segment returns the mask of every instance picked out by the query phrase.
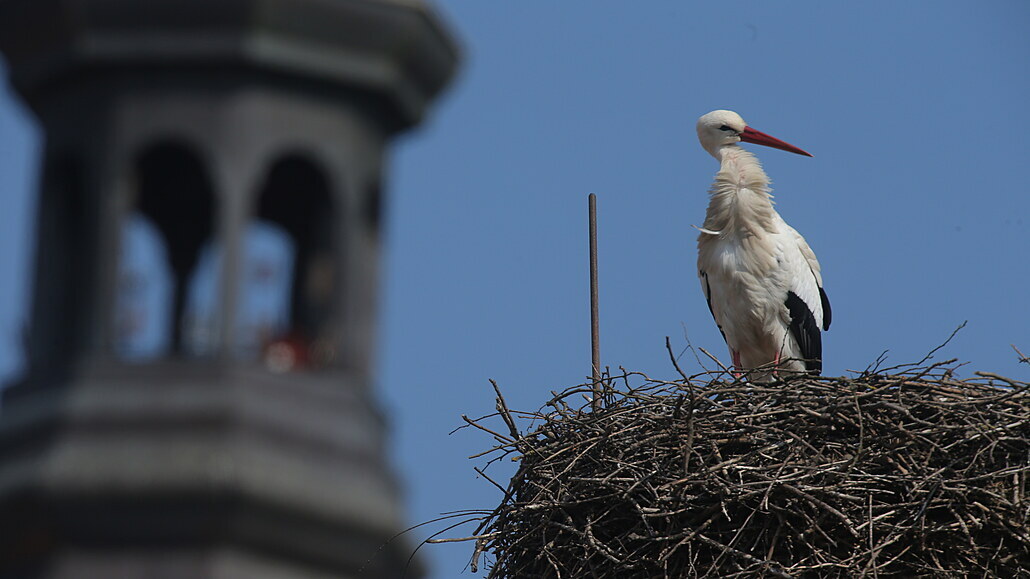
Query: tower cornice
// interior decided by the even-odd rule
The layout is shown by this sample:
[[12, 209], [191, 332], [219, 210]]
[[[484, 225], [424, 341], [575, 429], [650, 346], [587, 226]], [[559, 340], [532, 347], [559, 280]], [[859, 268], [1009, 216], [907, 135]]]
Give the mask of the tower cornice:
[[459, 48], [433, 10], [424, 2], [413, 0], [232, 0], [217, 2], [203, 0], [0, 0], [0, 47], [10, 66], [12, 83], [30, 103], [54, 87], [85, 74], [176, 68], [195, 70], [245, 67], [286, 78], [323, 84], [328, 89], [356, 90], [376, 94], [393, 110], [390, 116], [403, 122], [399, 130], [419, 123], [426, 109], [455, 73], [459, 59]]

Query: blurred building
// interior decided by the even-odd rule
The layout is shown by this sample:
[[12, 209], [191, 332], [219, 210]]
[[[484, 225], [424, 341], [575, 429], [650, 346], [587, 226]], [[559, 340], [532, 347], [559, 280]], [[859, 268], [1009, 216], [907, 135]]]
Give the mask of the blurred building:
[[371, 393], [383, 187], [388, 144], [395, 135], [416, 125], [457, 68], [455, 41], [423, 0], [0, 0], [0, 48], [7, 60], [13, 85], [38, 118], [46, 137], [38, 216], [36, 264], [25, 378], [4, 390], [0, 418], [0, 578], [388, 578], [420, 575], [409, 563], [410, 541], [390, 539], [405, 527], [397, 485], [383, 454], [384, 422]]

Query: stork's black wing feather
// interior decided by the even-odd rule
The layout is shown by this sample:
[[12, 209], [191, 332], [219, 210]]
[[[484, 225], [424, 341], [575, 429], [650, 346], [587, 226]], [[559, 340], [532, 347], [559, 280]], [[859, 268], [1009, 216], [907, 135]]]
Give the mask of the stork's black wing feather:
[[706, 272], [702, 270], [698, 272], [704, 281], [704, 291], [708, 307], [712, 316], [715, 321], [725, 343], [726, 337], [721, 325], [715, 317], [714, 310], [712, 306], [710, 283]]
[[[788, 291], [785, 304], [788, 309], [790, 317], [789, 330], [797, 342], [807, 370], [816, 374], [820, 373], [822, 369], [821, 335], [819, 326], [811, 309], [799, 296], [792, 291]], [[820, 288], [820, 294], [824, 304], [824, 318], [828, 323], [829, 315], [824, 294]]]
[[822, 287], [819, 287], [819, 291], [823, 314], [823, 326], [822, 328], [824, 331], [829, 329], [831, 321], [831, 310], [829, 301], [826, 293]]

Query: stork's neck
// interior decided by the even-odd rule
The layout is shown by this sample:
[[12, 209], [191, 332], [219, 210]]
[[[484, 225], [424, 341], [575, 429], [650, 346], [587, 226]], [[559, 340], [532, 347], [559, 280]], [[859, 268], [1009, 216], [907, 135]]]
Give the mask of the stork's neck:
[[775, 213], [769, 186], [770, 181], [756, 156], [734, 144], [718, 148], [716, 158], [720, 160], [721, 167], [710, 190], [710, 200], [703, 229], [723, 235], [737, 234], [752, 235], [775, 231]]

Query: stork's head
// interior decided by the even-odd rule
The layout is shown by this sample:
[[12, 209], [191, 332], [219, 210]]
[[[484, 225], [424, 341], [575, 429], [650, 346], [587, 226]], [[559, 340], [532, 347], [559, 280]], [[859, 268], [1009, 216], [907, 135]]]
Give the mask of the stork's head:
[[741, 141], [768, 146], [807, 156], [813, 156], [799, 148], [747, 126], [741, 116], [733, 111], [723, 110], [717, 110], [706, 114], [699, 118], [696, 129], [701, 146], [714, 157], [721, 160], [720, 151], [722, 147], [735, 144]]

